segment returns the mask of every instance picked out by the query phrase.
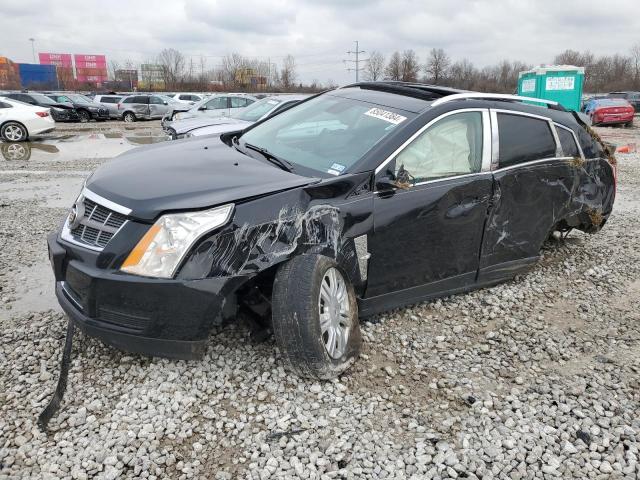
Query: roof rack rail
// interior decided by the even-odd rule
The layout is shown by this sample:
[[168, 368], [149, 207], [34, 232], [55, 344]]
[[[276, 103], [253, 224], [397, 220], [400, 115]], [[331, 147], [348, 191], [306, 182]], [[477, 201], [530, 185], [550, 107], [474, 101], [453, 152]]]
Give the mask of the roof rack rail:
[[531, 97], [525, 97], [516, 95], [504, 94], [483, 93], [479, 92], [471, 92], [467, 93], [459, 93], [445, 96], [436, 100], [432, 103], [432, 107], [434, 107], [450, 101], [465, 99], [475, 99], [498, 100], [508, 101], [531, 102], [542, 103], [548, 105], [557, 107], [560, 106], [558, 102]]

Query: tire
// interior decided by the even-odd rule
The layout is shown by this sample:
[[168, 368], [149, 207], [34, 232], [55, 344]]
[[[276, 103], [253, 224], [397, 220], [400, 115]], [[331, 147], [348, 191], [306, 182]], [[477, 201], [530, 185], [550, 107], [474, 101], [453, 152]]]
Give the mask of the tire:
[[167, 130], [167, 134], [171, 137], [172, 140], [177, 140], [177, 134], [176, 130], [172, 128], [168, 128]]
[[629, 121], [631, 122], [627, 122], [625, 125], [625, 127], [630, 128], [634, 127], [633, 126], [633, 121]]
[[[275, 340], [289, 368], [300, 376], [315, 379], [329, 379], [337, 377], [349, 368], [357, 358], [362, 343], [358, 317], [357, 303], [353, 288], [347, 276], [332, 259], [325, 256], [308, 254], [296, 257], [281, 266], [275, 276], [272, 298], [272, 321]], [[327, 326], [323, 333], [321, 326], [321, 309]], [[334, 298], [335, 304], [327, 303], [324, 298]], [[331, 343], [335, 349], [332, 354], [329, 350]], [[330, 286], [335, 284], [335, 290]]]
[[9, 121], [2, 125], [0, 129], [0, 138], [7, 141], [13, 142], [17, 142], [24, 141], [28, 139], [28, 132], [26, 128], [21, 124], [17, 122]]
[[132, 112], [125, 112], [123, 116], [123, 121], [128, 123], [132, 123], [136, 121], [137, 119], [134, 113]]
[[79, 120], [81, 123], [86, 123], [90, 121], [91, 119], [91, 115], [88, 111], [84, 110], [78, 110], [78, 114]]

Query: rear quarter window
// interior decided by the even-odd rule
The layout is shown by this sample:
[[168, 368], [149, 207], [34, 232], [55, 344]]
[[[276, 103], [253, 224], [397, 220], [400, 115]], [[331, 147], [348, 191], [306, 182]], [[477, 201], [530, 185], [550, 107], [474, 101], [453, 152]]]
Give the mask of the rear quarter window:
[[512, 166], [525, 162], [556, 157], [556, 143], [548, 122], [540, 119], [514, 114], [498, 114], [499, 144], [499, 168]]
[[570, 131], [560, 127], [556, 128], [564, 156], [571, 157], [580, 157], [580, 155], [573, 133]]

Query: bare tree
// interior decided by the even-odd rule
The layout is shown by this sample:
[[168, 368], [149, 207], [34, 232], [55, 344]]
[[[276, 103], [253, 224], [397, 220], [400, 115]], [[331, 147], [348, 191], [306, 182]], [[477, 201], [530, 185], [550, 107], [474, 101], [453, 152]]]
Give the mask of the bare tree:
[[639, 42], [632, 46], [630, 50], [632, 67], [633, 71], [633, 89], [640, 89], [640, 42]]
[[280, 71], [280, 82], [281, 86], [285, 91], [290, 90], [294, 87], [295, 81], [297, 76], [296, 69], [296, 65], [295, 58], [291, 55], [287, 55], [283, 60], [282, 67]]
[[385, 69], [385, 78], [389, 80], [401, 80], [402, 76], [402, 58], [399, 52], [395, 51], [391, 56], [388, 64]]
[[116, 71], [120, 69], [121, 68], [119, 62], [118, 62], [114, 60], [110, 60], [109, 63], [109, 76], [114, 80], [116, 80]]
[[451, 62], [449, 57], [442, 48], [432, 48], [429, 54], [429, 57], [424, 67], [428, 80], [435, 84], [439, 84], [444, 78]]
[[376, 51], [372, 51], [368, 60], [365, 67], [365, 78], [370, 81], [376, 81], [382, 79], [384, 73], [385, 67], [385, 59], [382, 53]]
[[182, 53], [172, 48], [168, 49], [164, 49], [158, 56], [158, 63], [162, 68], [162, 74], [165, 85], [166, 88], [175, 89], [183, 80], [183, 76], [185, 65], [185, 58]]
[[463, 59], [452, 64], [449, 69], [449, 73], [445, 82], [450, 86], [463, 89], [470, 90], [474, 88], [474, 84], [477, 76], [477, 72], [473, 64], [467, 59]]
[[243, 84], [244, 71], [246, 70], [248, 62], [246, 58], [237, 53], [233, 53], [224, 57], [223, 57], [221, 69], [222, 77], [222, 81], [225, 87], [230, 88], [236, 88]]
[[402, 73], [401, 78], [402, 81], [413, 82], [417, 81], [420, 68], [417, 55], [414, 50], [410, 49], [406, 50], [402, 53], [401, 70]]

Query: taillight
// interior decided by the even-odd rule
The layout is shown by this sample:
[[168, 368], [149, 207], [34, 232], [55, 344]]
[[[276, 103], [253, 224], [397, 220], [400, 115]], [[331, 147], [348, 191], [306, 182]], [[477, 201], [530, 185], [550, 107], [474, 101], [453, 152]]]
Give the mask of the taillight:
[[47, 112], [36, 112], [36, 116], [37, 115], [40, 117], [48, 117], [49, 115], [49, 113]]

